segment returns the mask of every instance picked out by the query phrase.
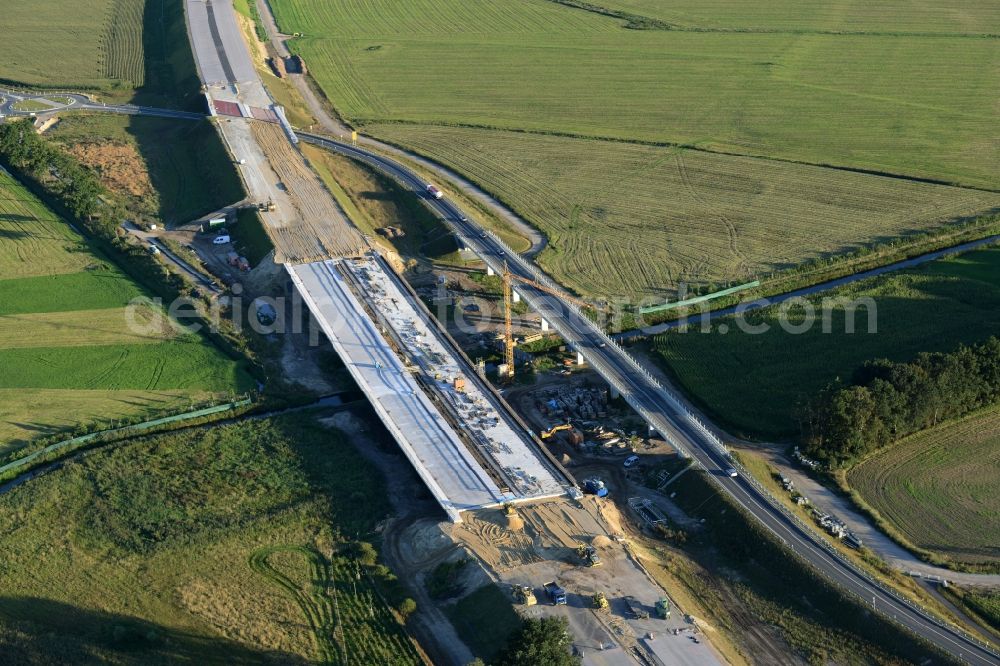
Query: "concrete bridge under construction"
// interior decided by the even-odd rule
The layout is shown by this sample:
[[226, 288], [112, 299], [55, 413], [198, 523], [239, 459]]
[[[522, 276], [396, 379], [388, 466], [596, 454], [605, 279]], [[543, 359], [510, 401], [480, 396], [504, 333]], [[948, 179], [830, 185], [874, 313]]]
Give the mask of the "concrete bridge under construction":
[[461, 511], [575, 493], [574, 483], [467, 360], [410, 289], [370, 247], [314, 173], [297, 147], [299, 139], [261, 82], [242, 38], [231, 3], [188, 0], [186, 7], [190, 36], [210, 113], [237, 165], [251, 200], [270, 202], [261, 212], [262, 222], [276, 249], [276, 262], [282, 263], [325, 334], [425, 484], [452, 521], [459, 521]]

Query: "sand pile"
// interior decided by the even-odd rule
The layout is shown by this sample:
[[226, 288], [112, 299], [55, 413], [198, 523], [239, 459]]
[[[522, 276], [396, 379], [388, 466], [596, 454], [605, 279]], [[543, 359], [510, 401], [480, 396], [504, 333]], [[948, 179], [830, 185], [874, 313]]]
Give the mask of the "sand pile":
[[592, 541], [592, 545], [597, 548], [606, 548], [612, 546], [612, 541], [607, 536], [603, 535], [596, 535]]
[[517, 514], [512, 514], [506, 517], [507, 529], [516, 532], [523, 532], [524, 528], [524, 520]]

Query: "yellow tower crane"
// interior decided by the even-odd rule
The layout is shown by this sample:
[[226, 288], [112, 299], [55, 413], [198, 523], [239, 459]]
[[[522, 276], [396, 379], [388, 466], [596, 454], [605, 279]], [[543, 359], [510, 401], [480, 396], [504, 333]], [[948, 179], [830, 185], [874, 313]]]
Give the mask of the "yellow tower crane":
[[512, 320], [513, 282], [516, 281], [528, 285], [557, 297], [564, 301], [568, 301], [583, 307], [593, 307], [604, 311], [606, 307], [596, 305], [568, 295], [564, 292], [551, 288], [536, 281], [512, 274], [505, 260], [502, 274], [504, 309], [504, 336], [505, 362], [507, 366], [507, 377], [513, 377], [515, 373], [514, 352], [514, 343], [512, 329]]

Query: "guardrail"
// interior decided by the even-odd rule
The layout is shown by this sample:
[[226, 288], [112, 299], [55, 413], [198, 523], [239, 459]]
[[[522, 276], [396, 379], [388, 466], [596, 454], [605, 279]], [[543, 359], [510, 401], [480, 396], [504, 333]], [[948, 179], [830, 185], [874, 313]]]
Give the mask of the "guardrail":
[[[821, 535], [802, 521], [748, 473], [742, 465], [733, 459], [720, 438], [672, 392], [667, 389], [640, 363], [602, 329], [595, 325], [594, 329], [600, 336], [605, 345], [611, 345], [628, 363], [631, 369], [642, 375], [661, 396], [665, 397], [677, 414], [697, 429], [714, 449], [734, 466], [767, 504], [782, 514], [814, 544], [835, 558], [845, 567], [929, 622], [961, 637], [992, 655], [1000, 658], [992, 646], [958, 627], [948, 624], [925, 608], [904, 597], [851, 562]], [[494, 232], [487, 229], [487, 234], [504, 249], [506, 254], [538, 282], [559, 292], [564, 290], [533, 265], [527, 262]], [[608, 372], [605, 378], [650, 425], [658, 429], [665, 438], [671, 438], [656, 425], [658, 419], [648, 412], [629, 388], [617, 381], [614, 372]], [[398, 175], [389, 171], [376, 159], [369, 157], [366, 161], [396, 180]], [[589, 320], [579, 307], [572, 303], [560, 300], [560, 304], [585, 319]], [[319, 137], [335, 145], [341, 145], [364, 155], [365, 153], [336, 140]], [[709, 476], [712, 482], [732, 496], [731, 491], [715, 477]], [[453, 221], [445, 217], [444, 223], [460, 236], [460, 231]], [[692, 456], [677, 441], [670, 442], [683, 455]], [[817, 570], [818, 574], [839, 587], [844, 588], [821, 570]], [[419, 181], [414, 174], [402, 167], [396, 167], [404, 174]], [[542, 310], [533, 301], [533, 295], [525, 295], [526, 300], [533, 304], [536, 310]], [[777, 532], [761, 521], [782, 542], [788, 544]], [[875, 607], [875, 612], [889, 619], [889, 614]], [[578, 349], [581, 354], [593, 365], [586, 351]], [[847, 589], [852, 595], [867, 603], [862, 596]], [[557, 330], [560, 322], [550, 321]], [[502, 266], [490, 266], [495, 270], [501, 270]]]

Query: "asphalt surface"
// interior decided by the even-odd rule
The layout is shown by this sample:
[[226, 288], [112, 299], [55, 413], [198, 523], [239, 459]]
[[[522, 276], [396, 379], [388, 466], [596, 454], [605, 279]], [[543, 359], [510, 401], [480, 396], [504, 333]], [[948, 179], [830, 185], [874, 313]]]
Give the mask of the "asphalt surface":
[[691, 323], [701, 322], [703, 317], [709, 320], [734, 314], [741, 314], [757, 308], [779, 304], [795, 299], [802, 298], [881, 275], [918, 266], [950, 256], [963, 253], [1000, 242], [1000, 234], [987, 237], [953, 246], [850, 275], [770, 297], [739, 304], [735, 306], [701, 313], [690, 314], [685, 320], [671, 321], [634, 330], [618, 333], [613, 336], [616, 340], [623, 341], [658, 334]]
[[[53, 92], [44, 94], [22, 92], [0, 88], [0, 116], [24, 117], [45, 115], [50, 113], [68, 110], [90, 111], [98, 111], [129, 115], [138, 115], [190, 120], [204, 120], [207, 114], [133, 105], [109, 105], [95, 102], [85, 95], [74, 93]], [[52, 104], [50, 109], [39, 111], [21, 111], [13, 108], [18, 102], [34, 100]], [[51, 97], [71, 99], [69, 104], [52, 102]]]
[[[515, 287], [524, 299], [549, 322], [588, 363], [616, 388], [650, 425], [683, 453], [694, 458], [722, 490], [778, 537], [785, 545], [827, 579], [852, 593], [876, 612], [896, 622], [946, 652], [970, 664], [983, 665], [1000, 664], [1000, 655], [976, 640], [899, 597], [835, 552], [818, 534], [795, 518], [744, 473], [732, 478], [726, 471], [736, 466], [719, 441], [681, 406], [680, 401], [666, 390], [622, 349], [581, 313], [558, 298], [534, 287], [522, 284]], [[530, 264], [504, 245], [500, 239], [470, 223], [457, 207], [446, 199], [433, 199], [426, 196], [426, 183], [405, 167], [380, 155], [316, 135], [298, 133], [301, 140], [364, 161], [389, 175], [422, 196], [463, 241], [498, 272], [506, 264], [513, 274], [556, 287]]]

